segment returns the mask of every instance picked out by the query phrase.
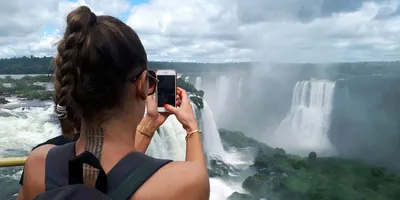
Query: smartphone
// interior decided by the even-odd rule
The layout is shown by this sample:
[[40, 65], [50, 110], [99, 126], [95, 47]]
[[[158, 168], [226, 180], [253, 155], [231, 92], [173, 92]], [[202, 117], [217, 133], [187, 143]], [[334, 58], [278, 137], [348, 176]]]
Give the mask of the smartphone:
[[173, 106], [176, 107], [176, 102], [177, 80], [177, 74], [175, 70], [170, 70], [164, 69], [162, 70], [158, 70], [156, 71], [156, 75], [158, 80], [156, 93], [157, 105], [158, 112], [167, 112], [167, 111], [164, 107], [165, 103]]

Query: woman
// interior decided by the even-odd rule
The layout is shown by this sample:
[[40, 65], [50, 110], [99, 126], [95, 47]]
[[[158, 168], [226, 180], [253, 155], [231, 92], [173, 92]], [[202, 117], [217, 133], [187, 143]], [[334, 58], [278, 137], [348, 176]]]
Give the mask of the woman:
[[[63, 135], [73, 135], [73, 125], [76, 121], [68, 119], [82, 119], [79, 139], [75, 143], [76, 156], [85, 151], [90, 151], [99, 160], [103, 169], [107, 174], [125, 156], [135, 151], [142, 151], [146, 149], [150, 141], [156, 125], [161, 121], [165, 120], [165, 116], [158, 115], [156, 120], [143, 118], [147, 96], [153, 93], [154, 88], [149, 89], [149, 82], [153, 77], [148, 75], [146, 53], [136, 33], [128, 26], [119, 20], [110, 16], [97, 16], [91, 12], [89, 8], [82, 6], [70, 13], [67, 17], [67, 27], [63, 38], [58, 45], [58, 54], [56, 58], [55, 79], [57, 114], [60, 119]], [[178, 94], [181, 101], [179, 109], [169, 105], [165, 105], [166, 109], [176, 116], [187, 132], [186, 161], [178, 162], [171, 162], [165, 165], [154, 174], [132, 195], [130, 199], [209, 199], [209, 183], [205, 159], [202, 149], [200, 132], [186, 92], [179, 88]], [[25, 199], [32, 199], [40, 193], [46, 191], [45, 175], [48, 168], [45, 168], [46, 159], [55, 147], [51, 145], [44, 145], [35, 149], [28, 157], [25, 167], [23, 195]], [[84, 170], [85, 184], [93, 184], [93, 177], [97, 177], [98, 173], [86, 175]], [[135, 135], [137, 129], [140, 134]], [[155, 108], [155, 105], [148, 108]]]
[[[147, 111], [144, 117], [140, 123], [143, 126], [150, 124], [149, 128], [146, 134], [147, 135], [153, 136], [157, 128], [163, 124], [169, 115], [169, 113], [158, 113], [156, 104], [153, 96], [148, 96], [146, 101]], [[64, 135], [60, 135], [50, 139], [34, 147], [32, 151], [41, 146], [47, 145], [47, 146], [51, 147], [63, 145], [72, 142], [76, 141], [79, 137], [79, 131], [81, 126], [78, 120], [78, 124], [75, 124], [75, 135], [72, 137], [65, 137]], [[147, 137], [137, 130], [135, 137], [136, 137], [135, 144], [136, 151], [140, 152], [145, 153], [150, 142], [151, 138]], [[24, 169], [19, 182], [20, 188], [18, 193], [17, 200], [24, 200], [23, 191], [24, 179], [23, 181], [24, 173]], [[70, 116], [68, 120], [73, 120]]]

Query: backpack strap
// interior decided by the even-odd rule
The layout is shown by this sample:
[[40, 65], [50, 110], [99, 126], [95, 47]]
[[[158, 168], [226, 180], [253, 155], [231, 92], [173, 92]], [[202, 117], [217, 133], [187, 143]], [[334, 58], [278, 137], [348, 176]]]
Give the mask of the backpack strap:
[[156, 159], [142, 153], [136, 152], [132, 152], [123, 158], [108, 174], [108, 178], [110, 182], [120, 183], [117, 185], [108, 192], [108, 196], [112, 198], [112, 199], [125, 200], [131, 197], [143, 183], [162, 167], [169, 163], [173, 161], [171, 160]]
[[69, 185], [79, 184], [83, 184], [83, 164], [87, 164], [97, 169], [99, 169], [99, 173], [95, 184], [95, 188], [105, 194], [107, 193], [107, 176], [99, 161], [91, 152], [87, 151], [86, 151], [81, 154], [75, 158], [69, 161], [68, 165], [69, 175]]
[[[99, 176], [96, 182], [96, 188], [103, 192], [107, 192], [107, 195], [113, 199], [127, 199], [131, 197], [144, 182], [163, 166], [173, 161], [169, 160], [156, 159], [139, 152], [130, 153], [122, 159], [108, 172], [106, 180], [99, 181]], [[83, 162], [76, 156], [75, 147], [75, 141], [64, 145], [53, 147], [48, 153], [46, 158], [45, 183], [46, 192], [60, 187], [67, 186], [71, 184], [80, 183], [80, 179], [82, 170], [76, 170], [82, 164], [76, 164]], [[86, 163], [96, 168], [100, 168], [94, 163], [85, 159], [83, 161], [87, 161]], [[77, 160], [76, 163], [71, 165], [72, 171], [69, 170], [71, 160]], [[104, 189], [104, 182], [107, 187], [108, 188]], [[71, 177], [69, 173], [75, 174]]]
[[43, 192], [36, 196], [33, 200], [72, 200], [70, 199], [79, 200], [85, 200], [89, 199], [102, 200], [112, 200], [111, 198], [106, 195], [100, 192], [95, 188], [91, 187], [82, 184], [79, 184], [75, 185], [69, 185], [57, 188], [49, 191]]
[[47, 191], [70, 184], [69, 183], [68, 164], [69, 160], [75, 158], [75, 142], [71, 142], [60, 146], [56, 146], [50, 149], [46, 157], [45, 166], [45, 190]]

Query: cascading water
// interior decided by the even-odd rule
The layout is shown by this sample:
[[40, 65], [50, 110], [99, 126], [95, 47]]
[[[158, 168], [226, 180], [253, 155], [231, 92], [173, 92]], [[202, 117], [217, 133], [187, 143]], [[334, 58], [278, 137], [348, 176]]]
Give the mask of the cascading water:
[[150, 144], [146, 153], [147, 154], [157, 158], [177, 160], [177, 161], [181, 161], [185, 160], [185, 154], [186, 150], [185, 141], [185, 137], [186, 133], [182, 126], [178, 121], [175, 116], [171, 115], [155, 134]]
[[[170, 116], [164, 124], [160, 128], [159, 132], [157, 132], [152, 140], [146, 153], [154, 157], [158, 158], [178, 160], [184, 160], [186, 148], [184, 140], [186, 133], [182, 126], [178, 121], [175, 116]], [[223, 147], [216, 123], [215, 123], [212, 111], [206, 101], [204, 99], [203, 104], [204, 108], [200, 111], [195, 107], [194, 109], [196, 113], [201, 113], [198, 115], [199, 126], [201, 126], [203, 138], [203, 148], [206, 155], [210, 158], [215, 158], [221, 160], [225, 162], [230, 162], [223, 159], [227, 158], [226, 153]]]
[[225, 153], [217, 127], [216, 123], [215, 123], [213, 114], [209, 106], [206, 101], [203, 101], [204, 108], [201, 112], [201, 116], [203, 129], [203, 147], [206, 155], [210, 157], [216, 157], [223, 160], [225, 158]]
[[240, 77], [238, 84], [237, 97], [237, 98], [239, 101], [242, 95], [242, 86], [243, 82], [242, 84], [243, 80], [243, 77]]
[[22, 107], [12, 110], [0, 108], [0, 153], [0, 157], [7, 156], [10, 150], [30, 151], [32, 147], [38, 144], [43, 142], [49, 138], [57, 136], [60, 132], [58, 126], [54, 125], [54, 120], [52, 119], [54, 110], [54, 106], [48, 106], [46, 107]]
[[202, 85], [201, 87], [202, 82], [202, 78], [200, 77], [196, 77], [196, 80], [195, 85], [196, 89], [201, 90], [202, 90]]
[[224, 76], [220, 76], [217, 81], [217, 87], [218, 101], [217, 105], [218, 105], [217, 109], [215, 113], [217, 118], [218, 119], [221, 115], [225, 106], [225, 104], [228, 98], [229, 94], [230, 79], [228, 77]]
[[186, 76], [184, 80], [186, 81], [184, 82], [189, 82], [190, 77], [188, 76]]
[[315, 151], [321, 154], [334, 154], [334, 150], [328, 138], [328, 134], [330, 123], [330, 115], [332, 108], [332, 104], [335, 82], [327, 80], [312, 80], [308, 81], [300, 81], [296, 83], [293, 92], [292, 105], [286, 118], [280, 124], [273, 137], [271, 142], [276, 146], [280, 146], [289, 151], [306, 153], [311, 151]]
[[[54, 106], [49, 106], [50, 102], [46, 105], [41, 104], [44, 107], [30, 107], [26, 105], [32, 101], [21, 102], [16, 99], [12, 99], [12, 104], [1, 107], [0, 110], [0, 157], [11, 157], [26, 156], [34, 146], [60, 134], [59, 128], [54, 117]], [[0, 199], [5, 200], [16, 199], [12, 196], [17, 193], [19, 188], [18, 180], [20, 179], [22, 172], [22, 167], [12, 167], [8, 168], [0, 168]], [[35, 105], [39, 103], [36, 102], [31, 102]]]

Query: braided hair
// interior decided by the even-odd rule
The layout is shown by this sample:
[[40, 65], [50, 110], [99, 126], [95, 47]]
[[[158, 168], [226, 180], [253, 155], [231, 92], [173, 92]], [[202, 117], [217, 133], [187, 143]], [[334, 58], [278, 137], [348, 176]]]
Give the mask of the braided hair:
[[63, 38], [59, 41], [57, 47], [58, 53], [54, 60], [54, 78], [56, 110], [57, 115], [60, 121], [63, 135], [68, 137], [74, 135], [74, 129], [80, 129], [81, 120], [85, 119], [90, 120], [104, 118], [116, 107], [121, 105], [122, 100], [125, 94], [130, 75], [139, 73], [147, 68], [147, 56], [144, 48], [139, 38], [133, 29], [118, 19], [110, 16], [96, 16], [87, 6], [81, 6], [67, 15], [67, 26]]

